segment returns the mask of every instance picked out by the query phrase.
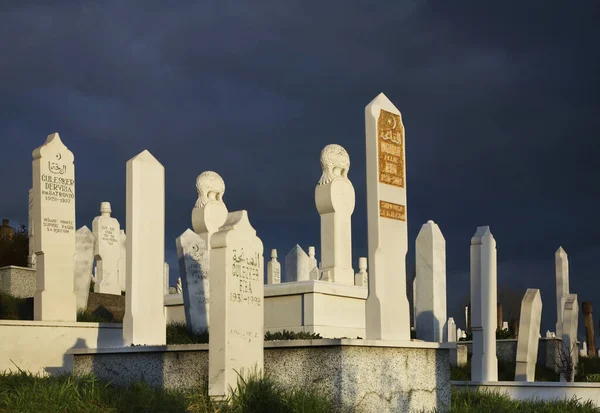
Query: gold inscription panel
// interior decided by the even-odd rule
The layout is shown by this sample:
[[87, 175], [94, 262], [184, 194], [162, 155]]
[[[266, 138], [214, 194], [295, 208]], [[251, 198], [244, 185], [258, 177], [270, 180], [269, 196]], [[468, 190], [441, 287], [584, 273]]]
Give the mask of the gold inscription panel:
[[397, 220], [406, 221], [406, 210], [405, 206], [389, 202], [384, 201], [380, 201], [380, 217], [388, 218]]
[[399, 115], [382, 110], [381, 109], [378, 121], [378, 145], [379, 167], [379, 182], [403, 188], [405, 187], [404, 164], [404, 129]]

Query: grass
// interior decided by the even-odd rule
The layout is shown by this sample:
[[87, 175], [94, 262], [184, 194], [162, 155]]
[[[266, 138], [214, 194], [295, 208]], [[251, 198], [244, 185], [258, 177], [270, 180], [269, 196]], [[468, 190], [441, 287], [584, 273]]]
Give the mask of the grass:
[[[515, 362], [509, 362], [501, 360], [498, 360], [498, 381], [514, 381], [516, 364]], [[536, 364], [535, 381], [546, 382], [559, 381], [559, 374], [543, 365]], [[460, 381], [469, 381], [471, 376], [471, 361], [469, 357], [467, 364], [461, 367], [451, 366], [451, 373], [450, 371], [451, 380]]]
[[207, 330], [200, 332], [190, 332], [187, 328], [186, 323], [171, 323], [167, 325], [167, 344], [207, 344], [209, 336]]
[[17, 298], [4, 293], [0, 293], [0, 319], [11, 320], [33, 320], [33, 298]]
[[315, 413], [336, 412], [330, 398], [316, 389], [283, 389], [269, 377], [259, 378], [238, 379], [238, 389], [225, 401], [217, 406], [208, 397], [206, 384], [186, 391], [164, 390], [155, 389], [144, 383], [139, 383], [126, 387], [116, 387], [90, 376], [75, 376], [67, 375], [52, 377], [39, 377], [28, 373], [22, 372], [15, 374], [0, 374], [0, 412], [23, 413], [43, 412], [48, 413], [110, 413], [159, 412], [220, 413], [288, 412], [293, 413]]
[[307, 340], [322, 339], [319, 333], [299, 332], [293, 332], [286, 330], [284, 330], [280, 332], [271, 333], [269, 330], [265, 335], [264, 340], [266, 341], [289, 340]]
[[600, 409], [589, 401], [583, 402], [574, 398], [570, 400], [543, 401], [535, 400], [526, 401], [512, 400], [506, 395], [498, 392], [478, 391], [468, 391], [462, 392], [453, 390], [451, 397], [451, 406], [450, 413], [487, 413], [491, 412], [504, 413], [576, 413], [600, 413]]

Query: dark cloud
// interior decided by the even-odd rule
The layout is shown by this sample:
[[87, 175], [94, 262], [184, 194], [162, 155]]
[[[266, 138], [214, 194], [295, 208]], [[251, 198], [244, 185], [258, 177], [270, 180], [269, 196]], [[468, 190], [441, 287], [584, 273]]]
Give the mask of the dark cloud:
[[227, 184], [225, 199], [230, 210], [246, 209], [267, 249], [278, 248], [281, 258], [295, 244], [319, 245], [319, 218], [314, 205], [314, 187], [320, 175], [319, 150], [328, 143], [339, 143], [348, 150], [352, 162], [350, 176], [356, 188], [357, 202], [353, 222], [354, 258], [366, 254], [364, 107], [382, 90], [399, 107], [406, 125], [409, 229], [409, 270], [414, 264], [414, 240], [422, 223], [434, 218], [447, 238], [449, 307], [454, 312], [468, 287], [469, 240], [478, 225], [490, 225], [498, 243], [499, 280], [523, 288], [540, 286], [545, 303], [544, 328], [554, 326], [554, 252], [560, 244], [570, 253], [572, 289], [593, 301], [600, 286], [593, 274], [600, 241], [595, 215], [600, 195], [594, 172], [596, 154], [600, 151], [598, 105], [600, 50], [597, 46], [599, 9], [595, 1], [580, 1], [572, 5], [474, 2], [444, 3], [429, 1], [327, 3], [262, 1], [244, 5], [227, 2], [178, 2], [167, 7], [163, 2], [62, 2], [14, 1], [0, 5], [0, 134], [2, 141], [0, 172], [4, 178], [1, 214], [19, 222], [26, 222], [31, 152], [56, 130], [77, 157], [77, 225], [90, 225], [102, 200], [112, 201], [114, 214], [125, 225], [125, 161], [147, 148], [166, 166], [167, 255], [173, 279], [177, 271], [174, 239], [191, 225], [190, 213], [195, 200], [195, 177], [204, 170], [216, 170]]

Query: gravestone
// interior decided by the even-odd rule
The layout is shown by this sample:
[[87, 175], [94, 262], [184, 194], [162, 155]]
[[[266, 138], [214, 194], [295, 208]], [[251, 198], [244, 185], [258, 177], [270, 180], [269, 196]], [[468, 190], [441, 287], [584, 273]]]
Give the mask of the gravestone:
[[263, 371], [264, 335], [264, 283], [263, 245], [249, 221], [246, 210], [229, 213], [226, 221], [219, 231], [211, 237], [210, 268], [210, 277], [211, 317], [210, 322], [208, 391], [210, 396], [221, 400], [237, 388], [238, 374], [245, 378], [250, 374]]
[[446, 251], [445, 240], [437, 224], [430, 220], [422, 226], [416, 240], [416, 291], [415, 310], [417, 339], [432, 342], [442, 342], [447, 335], [446, 324]]
[[74, 280], [77, 310], [85, 310], [87, 306], [89, 294], [92, 271], [94, 259], [94, 253], [95, 237], [86, 225], [76, 230], [76, 250], [74, 266]]
[[166, 323], [164, 307], [164, 288], [163, 284], [164, 266], [165, 192], [164, 168], [149, 151], [145, 150], [127, 162], [126, 199], [127, 266], [126, 307], [123, 323], [123, 337], [124, 345], [166, 345]]
[[457, 340], [457, 331], [456, 324], [452, 316], [448, 319], [447, 326], [447, 342], [456, 342]]
[[29, 190], [28, 215], [28, 267], [35, 269], [36, 267], [36, 257], [34, 249], [34, 219], [33, 214], [34, 204], [33, 189]]
[[508, 330], [509, 328], [509, 323], [505, 321], [502, 324], [502, 330]]
[[497, 319], [496, 315], [497, 307], [497, 259], [496, 242], [492, 235], [488, 226], [478, 227], [471, 241], [470, 260], [471, 264], [470, 273], [470, 296], [472, 313], [471, 318], [471, 328], [473, 339], [473, 349], [471, 375], [471, 381], [498, 381], [498, 363], [496, 353], [496, 325]]
[[[351, 218], [355, 205], [355, 193], [354, 188], [348, 177], [350, 162], [349, 155], [342, 146], [335, 144], [329, 144], [322, 150], [320, 160], [322, 171], [322, 175], [315, 189], [315, 203], [320, 216], [321, 238], [321, 256], [322, 266], [320, 270], [320, 280], [349, 285], [354, 285], [354, 271], [352, 267]], [[309, 271], [315, 268], [310, 266]]]
[[285, 261], [285, 282], [309, 281], [310, 262], [309, 257], [298, 244], [287, 254]]
[[121, 254], [120, 247], [120, 224], [116, 219], [111, 217], [111, 206], [109, 202], [102, 202], [100, 209], [101, 215], [94, 218], [92, 225], [92, 230], [96, 240], [94, 251], [96, 263], [96, 282], [94, 286], [94, 292], [108, 294], [121, 295], [121, 288], [118, 277], [118, 262]]
[[406, 255], [408, 250], [405, 154], [405, 133], [401, 114], [382, 92], [365, 108], [366, 152], [367, 219], [368, 223], [369, 294], [366, 303], [366, 338], [380, 340], [410, 340], [410, 312], [406, 289]]
[[178, 279], [176, 285], [176, 292], [177, 294], [181, 294], [183, 293], [183, 289], [182, 284], [181, 277], [178, 277]]
[[183, 295], [186, 323], [189, 330], [200, 332], [209, 329], [210, 313], [210, 238], [226, 222], [228, 211], [223, 199], [226, 185], [220, 175], [212, 171], [205, 171], [196, 177], [196, 185], [197, 199], [192, 210], [192, 223], [194, 231], [188, 230], [177, 240], [181, 285]]
[[209, 315], [209, 285], [208, 280], [209, 274], [208, 270], [209, 250], [206, 245], [206, 241], [192, 230], [187, 229], [176, 241], [180, 272], [183, 286], [183, 296], [186, 324], [190, 330], [200, 332], [208, 329]]
[[57, 132], [48, 136], [45, 144], [33, 151], [33, 188], [32, 192], [33, 204], [34, 250], [36, 256], [37, 284], [34, 300], [34, 319], [44, 321], [76, 321], [76, 297], [74, 289], [75, 221], [75, 184], [74, 157], [72, 153], [62, 142]]
[[359, 268], [359, 272], [355, 274], [355, 286], [368, 287], [368, 281], [367, 262], [367, 258], [365, 257], [359, 257], [358, 268]]
[[312, 280], [319, 280], [320, 276], [319, 272], [320, 273], [316, 257], [316, 253], [315, 248], [314, 246], [309, 246], [308, 248], [309, 264], [309, 279]]
[[126, 243], [127, 239], [124, 229], [120, 229], [119, 242], [120, 253], [118, 263], [118, 274], [119, 284], [121, 291], [126, 291], [126, 260], [127, 254]]
[[516, 360], [515, 381], [524, 381], [531, 382], [535, 380], [535, 371], [537, 360], [542, 309], [542, 302], [539, 289], [527, 289], [521, 304], [520, 320], [519, 329], [520, 333], [518, 337]]
[[277, 250], [272, 248], [271, 253], [271, 259], [267, 265], [267, 284], [277, 284], [281, 283], [281, 265], [277, 259]]
[[556, 333], [557, 337], [562, 337], [563, 316], [564, 306], [566, 298], [569, 293], [569, 275], [568, 258], [565, 250], [560, 246], [555, 253], [555, 266], [556, 288], [557, 321], [556, 326]]
[[593, 318], [593, 308], [591, 302], [582, 302], [582, 312], [584, 315], [584, 323], [586, 338], [588, 353], [589, 357], [595, 357], [595, 336]]
[[588, 350], [587, 343], [585, 340], [582, 345], [582, 349], [580, 351], [580, 357], [588, 357]]
[[565, 303], [563, 313], [562, 338], [563, 349], [571, 355], [571, 362], [574, 367], [571, 373], [571, 377], [563, 377], [562, 371], [560, 379], [561, 382], [572, 382], [575, 375], [575, 367], [577, 366], [579, 355], [577, 345], [578, 319], [579, 315], [579, 308], [577, 294], [568, 294], [565, 298]]

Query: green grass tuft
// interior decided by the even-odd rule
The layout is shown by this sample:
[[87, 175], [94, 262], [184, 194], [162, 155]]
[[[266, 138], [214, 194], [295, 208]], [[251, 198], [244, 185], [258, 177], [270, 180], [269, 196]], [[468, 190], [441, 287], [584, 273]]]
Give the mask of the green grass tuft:
[[280, 332], [276, 332], [272, 333], [269, 331], [265, 334], [264, 341], [288, 340], [307, 340], [322, 339], [319, 333], [299, 332], [295, 332], [284, 330]]
[[186, 323], [171, 323], [167, 325], [167, 344], [207, 344], [209, 339], [209, 335], [207, 330], [200, 332], [192, 332], [187, 329]]
[[11, 320], [33, 320], [33, 298], [17, 298], [4, 293], [0, 293], [0, 319]]

